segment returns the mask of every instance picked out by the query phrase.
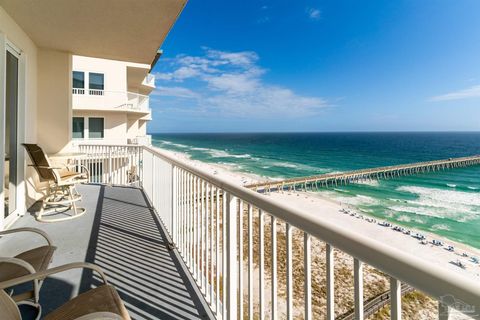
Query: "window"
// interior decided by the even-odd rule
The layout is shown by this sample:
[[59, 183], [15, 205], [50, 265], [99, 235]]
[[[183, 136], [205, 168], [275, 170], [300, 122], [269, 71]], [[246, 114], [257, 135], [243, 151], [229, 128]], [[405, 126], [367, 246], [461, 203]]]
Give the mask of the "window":
[[84, 72], [74, 71], [73, 72], [73, 88], [82, 89], [86, 88], [85, 87], [85, 76]]
[[73, 121], [72, 126], [73, 129], [72, 136], [73, 139], [83, 139], [84, 137], [84, 118], [82, 117], [73, 117]]
[[89, 138], [92, 139], [100, 139], [104, 138], [104, 118], [89, 118]]
[[89, 73], [89, 89], [94, 90], [104, 90], [104, 74], [98, 73]]

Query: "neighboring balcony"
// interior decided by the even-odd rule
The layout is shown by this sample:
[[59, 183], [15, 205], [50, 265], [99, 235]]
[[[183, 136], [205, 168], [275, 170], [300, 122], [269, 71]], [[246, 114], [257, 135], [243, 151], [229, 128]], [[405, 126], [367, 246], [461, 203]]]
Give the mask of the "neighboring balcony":
[[143, 86], [147, 86], [153, 88], [155, 88], [155, 77], [154, 75], [149, 73], [144, 79], [142, 83]]
[[129, 139], [131, 143], [132, 144], [136, 144], [140, 145], [151, 146], [152, 142], [151, 144], [152, 139], [151, 135], [145, 135], [143, 136], [138, 136], [132, 139]]
[[149, 98], [147, 95], [143, 95], [136, 93], [124, 91], [112, 91], [91, 89], [73, 88], [72, 91], [72, 100], [73, 110], [80, 110], [111, 111], [135, 113], [144, 117], [144, 120], [151, 120], [151, 110], [149, 104]]

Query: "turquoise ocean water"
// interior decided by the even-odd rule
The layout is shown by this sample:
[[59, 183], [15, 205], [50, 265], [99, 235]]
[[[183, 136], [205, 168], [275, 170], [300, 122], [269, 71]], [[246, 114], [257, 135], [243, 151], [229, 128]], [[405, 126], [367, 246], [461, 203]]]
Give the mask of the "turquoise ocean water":
[[[229, 166], [236, 171], [255, 174], [268, 178], [287, 178], [373, 167], [442, 159], [480, 154], [480, 133], [317, 133], [243, 134], [152, 134], [153, 144], [159, 147], [188, 154], [192, 159]], [[427, 231], [480, 248], [480, 166], [477, 166], [427, 174], [332, 188], [321, 192], [325, 195], [355, 207], [367, 214], [405, 226]]]

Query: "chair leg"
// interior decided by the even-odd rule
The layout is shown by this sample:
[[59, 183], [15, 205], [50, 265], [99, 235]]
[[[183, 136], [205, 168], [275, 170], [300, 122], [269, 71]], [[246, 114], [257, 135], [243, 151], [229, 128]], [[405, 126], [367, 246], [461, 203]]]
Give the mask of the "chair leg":
[[74, 202], [72, 191], [71, 185], [66, 188], [67, 197], [69, 200], [69, 208], [73, 211], [73, 215], [74, 217], [77, 213], [76, 210], [76, 206]]

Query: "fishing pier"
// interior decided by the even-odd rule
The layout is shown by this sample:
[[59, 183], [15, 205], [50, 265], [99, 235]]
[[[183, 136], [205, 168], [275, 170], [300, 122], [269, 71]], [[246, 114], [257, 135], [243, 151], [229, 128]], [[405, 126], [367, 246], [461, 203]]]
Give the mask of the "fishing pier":
[[297, 191], [316, 191], [322, 188], [335, 187], [355, 183], [359, 183], [372, 180], [387, 179], [439, 171], [456, 168], [472, 166], [480, 164], [480, 154], [473, 156], [414, 163], [357, 170], [345, 172], [324, 174], [306, 177], [294, 178], [277, 181], [269, 181], [248, 185], [246, 187], [262, 193], [268, 192]]

